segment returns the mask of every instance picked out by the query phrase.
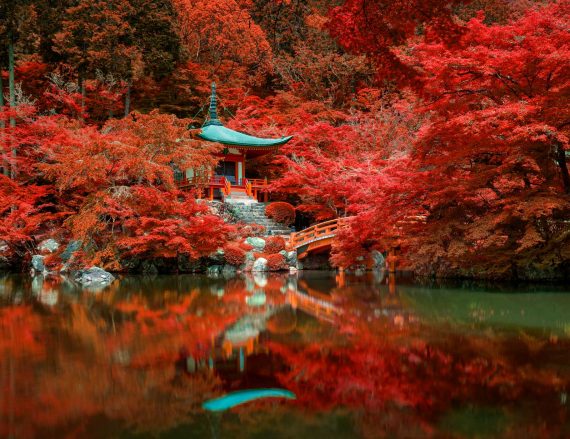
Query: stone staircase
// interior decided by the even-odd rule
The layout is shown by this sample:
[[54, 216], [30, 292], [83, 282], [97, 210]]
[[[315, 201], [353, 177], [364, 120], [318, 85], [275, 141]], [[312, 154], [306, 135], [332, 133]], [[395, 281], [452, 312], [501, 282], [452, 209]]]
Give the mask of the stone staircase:
[[267, 236], [280, 235], [288, 235], [292, 233], [291, 229], [284, 225], [276, 222], [266, 216], [265, 211], [266, 205], [248, 197], [248, 199], [243, 201], [238, 198], [235, 200], [232, 196], [232, 201], [226, 199], [226, 203], [232, 205], [231, 209], [237, 220], [249, 224], [258, 224], [264, 226], [266, 230], [265, 233]]
[[224, 202], [232, 205], [239, 204], [244, 204], [248, 205], [253, 204], [258, 204], [258, 201], [246, 194], [245, 190], [241, 189], [232, 189], [232, 190], [229, 196], [224, 196]]

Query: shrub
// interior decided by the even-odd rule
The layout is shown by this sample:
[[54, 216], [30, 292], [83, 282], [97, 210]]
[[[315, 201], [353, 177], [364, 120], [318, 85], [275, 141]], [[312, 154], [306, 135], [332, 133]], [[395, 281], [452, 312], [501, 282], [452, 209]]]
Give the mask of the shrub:
[[276, 254], [271, 254], [266, 257], [268, 269], [271, 271], [275, 271], [284, 270], [288, 269], [288, 266], [284, 257], [284, 256], [278, 253], [274, 253]]
[[266, 215], [277, 222], [284, 224], [288, 226], [294, 223], [295, 219], [295, 207], [288, 203], [284, 202], [275, 202], [268, 205], [266, 209]]
[[56, 253], [52, 253], [44, 256], [44, 264], [49, 270], [50, 271], [55, 271], [61, 268], [62, 263], [60, 255]]
[[244, 241], [239, 244], [239, 247], [246, 252], [248, 252], [252, 250], [254, 248], [251, 245]]
[[257, 224], [247, 224], [242, 226], [241, 228], [241, 232], [244, 237], [254, 237], [263, 236], [265, 232], [265, 227], [261, 225]]
[[286, 242], [285, 241], [282, 237], [278, 236], [271, 236], [273, 237], [269, 237], [265, 238], [266, 244], [264, 250], [265, 251], [270, 254], [275, 253], [279, 253], [280, 251], [285, 249]]
[[244, 263], [246, 254], [246, 251], [241, 248], [239, 244], [235, 243], [231, 243], [224, 246], [225, 259], [228, 264], [232, 265], [237, 267]]

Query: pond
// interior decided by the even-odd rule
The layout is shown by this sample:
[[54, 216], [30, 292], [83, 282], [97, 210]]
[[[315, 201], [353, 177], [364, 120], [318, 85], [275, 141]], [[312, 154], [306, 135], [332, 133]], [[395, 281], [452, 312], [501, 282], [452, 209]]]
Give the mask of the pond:
[[317, 438], [436, 437], [461, 438], [498, 437], [515, 438], [570, 437], [570, 289], [564, 287], [460, 284], [428, 284], [378, 273], [360, 277], [326, 272], [303, 272], [296, 275], [262, 275], [225, 278], [198, 276], [124, 276], [102, 291], [82, 290], [67, 279], [0, 275], [0, 437], [25, 438], [75, 437], [88, 438]]

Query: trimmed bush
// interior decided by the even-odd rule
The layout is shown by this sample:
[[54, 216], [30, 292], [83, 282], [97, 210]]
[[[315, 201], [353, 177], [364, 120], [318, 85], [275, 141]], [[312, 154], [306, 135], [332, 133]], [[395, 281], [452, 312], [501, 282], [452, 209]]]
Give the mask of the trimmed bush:
[[267, 264], [269, 271], [274, 271], [285, 270], [289, 269], [285, 259], [281, 254], [277, 253], [273, 254], [270, 254], [270, 255], [266, 257], [267, 261]]
[[295, 219], [295, 207], [288, 203], [284, 202], [275, 202], [268, 205], [266, 209], [266, 215], [270, 218], [279, 223], [289, 226], [294, 223]]
[[265, 233], [265, 227], [261, 225], [257, 224], [246, 224], [241, 227], [241, 232], [244, 237], [256, 237], [263, 236]]
[[238, 267], [245, 262], [246, 250], [242, 249], [240, 245], [236, 243], [229, 243], [224, 248], [225, 259], [227, 263], [233, 266]]
[[266, 252], [270, 254], [275, 253], [279, 253], [280, 251], [285, 249], [286, 242], [285, 241], [282, 237], [278, 236], [273, 236], [265, 238], [266, 244], [264, 250]]
[[246, 252], [253, 250], [253, 246], [244, 241], [239, 244], [239, 247]]

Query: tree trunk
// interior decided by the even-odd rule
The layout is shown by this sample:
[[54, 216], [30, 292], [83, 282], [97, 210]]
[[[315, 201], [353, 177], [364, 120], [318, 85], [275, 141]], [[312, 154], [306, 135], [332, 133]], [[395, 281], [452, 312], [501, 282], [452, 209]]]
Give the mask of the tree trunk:
[[570, 194], [570, 176], [567, 164], [566, 155], [564, 148], [560, 142], [556, 141], [555, 144], [555, 159], [560, 169], [565, 194]]
[[131, 85], [130, 80], [127, 84], [127, 89], [125, 97], [125, 114], [124, 112], [125, 117], [129, 115], [130, 111], [131, 97]]
[[81, 115], [80, 113], [79, 118], [82, 122], [84, 120], [85, 106], [86, 96], [85, 79], [83, 74], [80, 74], [79, 80], [80, 84], [81, 100]]
[[[11, 109], [14, 109], [16, 105], [15, 98], [15, 76], [14, 72], [15, 68], [14, 55], [14, 44], [12, 31], [8, 33], [8, 47], [9, 69], [9, 104]], [[12, 149], [12, 156], [11, 177], [14, 178], [16, 177], [16, 163], [17, 151], [14, 146]], [[12, 114], [10, 117], [10, 126], [12, 131], [16, 125], [16, 119]]]
[[[2, 165], [3, 173], [4, 175], [9, 176], [10, 174], [9, 166], [9, 162], [5, 159], [8, 152], [5, 147], [5, 145], [3, 142], [2, 150], [1, 152], [4, 157]], [[0, 65], [0, 109], [4, 107], [4, 94], [2, 74], [2, 69]], [[0, 117], [0, 137], [4, 137], [6, 133], [5, 132], [5, 121], [3, 117]]]

